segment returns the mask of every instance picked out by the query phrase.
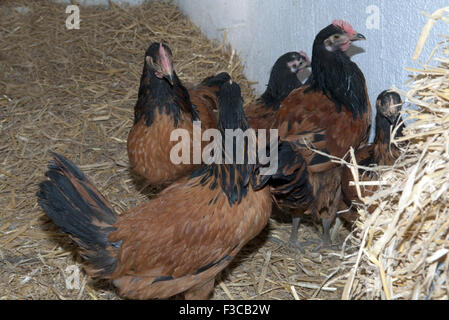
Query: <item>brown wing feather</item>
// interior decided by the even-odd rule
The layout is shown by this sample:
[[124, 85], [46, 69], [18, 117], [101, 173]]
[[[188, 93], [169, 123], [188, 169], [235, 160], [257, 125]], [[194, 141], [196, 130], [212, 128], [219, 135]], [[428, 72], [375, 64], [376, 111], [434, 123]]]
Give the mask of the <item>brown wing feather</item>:
[[267, 106], [262, 102], [256, 102], [249, 105], [245, 108], [245, 112], [246, 116], [251, 128], [256, 129], [254, 130], [261, 129], [270, 129], [275, 121], [277, 114], [277, 110], [273, 110], [272, 108]]
[[339, 157], [343, 157], [348, 151], [351, 146], [357, 149], [359, 145], [366, 142], [369, 136], [369, 129], [371, 121], [371, 112], [364, 114], [363, 118], [354, 119], [352, 113], [343, 108], [341, 112], [337, 113], [335, 105], [327, 96], [320, 92], [308, 92], [305, 95], [305, 86], [293, 91], [283, 102], [280, 108], [279, 114], [273, 127], [278, 127], [280, 139], [286, 141], [295, 142], [297, 149], [301, 154], [307, 163], [309, 172], [322, 172], [338, 166], [327, 157], [322, 157], [304, 146], [308, 145], [313, 148], [331, 155]]

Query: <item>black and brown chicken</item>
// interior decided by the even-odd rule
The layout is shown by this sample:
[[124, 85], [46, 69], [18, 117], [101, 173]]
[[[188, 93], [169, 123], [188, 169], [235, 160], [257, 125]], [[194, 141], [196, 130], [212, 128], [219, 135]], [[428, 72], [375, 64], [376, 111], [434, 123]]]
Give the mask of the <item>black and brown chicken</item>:
[[[376, 133], [375, 138], [372, 144], [362, 147], [355, 152], [355, 159], [358, 164], [364, 167], [381, 166], [389, 166], [393, 165], [401, 153], [399, 149], [396, 145], [391, 143], [393, 131], [396, 137], [402, 136], [403, 125], [401, 124], [400, 111], [402, 107], [402, 101], [400, 95], [393, 91], [389, 91], [385, 90], [378, 95], [376, 102]], [[350, 181], [353, 181], [353, 176], [349, 167], [344, 167], [342, 177], [342, 191], [344, 204], [350, 207], [349, 211], [342, 214], [340, 217], [352, 224], [358, 217], [358, 213], [352, 205], [353, 202], [359, 200], [355, 186], [350, 186]], [[372, 181], [380, 179], [377, 172], [372, 170], [366, 170], [359, 168], [359, 181]], [[361, 196], [364, 198], [373, 194], [378, 188], [375, 186], [361, 186]]]
[[351, 147], [356, 148], [368, 142], [372, 113], [364, 76], [359, 67], [347, 56], [346, 51], [354, 41], [365, 40], [364, 36], [356, 32], [347, 22], [336, 20], [317, 34], [313, 44], [312, 63], [312, 73], [305, 85], [292, 91], [282, 102], [276, 119], [272, 127], [278, 129], [280, 141], [278, 156], [279, 167], [277, 173], [271, 176], [261, 176], [260, 185], [269, 184], [277, 203], [283, 208], [287, 208], [292, 214], [293, 224], [289, 242], [302, 250], [302, 246], [297, 237], [301, 214], [310, 214], [323, 223], [323, 237], [319, 247], [327, 247], [331, 245], [330, 228], [335, 219], [341, 196], [341, 179], [342, 167], [332, 161], [327, 155], [343, 158]]
[[288, 52], [279, 57], [271, 69], [268, 85], [264, 93], [252, 104], [244, 109], [251, 127], [256, 130], [259, 129], [270, 129], [275, 119], [281, 103], [290, 93], [294, 89], [298, 88], [303, 85], [299, 77], [301, 72], [311, 65], [309, 58], [305, 52], [301, 51], [299, 52]]
[[[112, 280], [121, 296], [136, 299], [167, 298], [183, 292], [186, 299], [207, 299], [213, 290], [216, 275], [228, 265], [244, 245], [261, 231], [267, 223], [270, 215], [272, 203], [268, 188], [254, 191], [252, 184], [255, 166], [246, 159], [241, 165], [234, 161], [228, 164], [216, 163], [201, 166], [189, 176], [182, 178], [169, 186], [149, 201], [118, 215], [97, 189], [75, 165], [62, 156], [55, 154], [46, 174], [48, 179], [40, 184], [37, 196], [40, 205], [50, 219], [75, 242], [81, 255], [88, 264], [86, 271], [90, 276]], [[249, 126], [244, 114], [240, 88], [237, 83], [229, 81], [222, 85], [218, 94], [219, 111], [218, 128], [224, 138], [226, 129], [245, 131]], [[228, 150], [223, 148], [223, 158], [228, 154]], [[234, 138], [233, 149], [239, 147]], [[213, 143], [222, 142], [215, 139]]]
[[[160, 43], [152, 43], [146, 51], [143, 72], [141, 77], [137, 103], [134, 112], [134, 123], [128, 135], [127, 144], [128, 155], [131, 167], [135, 172], [144, 177], [151, 184], [155, 185], [168, 184], [190, 173], [202, 163], [196, 163], [192, 157], [194, 121], [201, 121], [201, 132], [210, 128], [216, 128], [217, 121], [214, 111], [217, 107], [217, 93], [220, 85], [231, 79], [227, 72], [206, 78], [197, 86], [189, 91], [183, 86], [174, 69], [172, 59], [172, 52], [167, 45]], [[183, 144], [181, 149], [189, 150], [190, 156], [189, 161], [178, 163], [172, 161], [170, 152], [177, 143]], [[171, 141], [171, 135], [174, 129], [184, 129], [189, 132], [191, 140]]]

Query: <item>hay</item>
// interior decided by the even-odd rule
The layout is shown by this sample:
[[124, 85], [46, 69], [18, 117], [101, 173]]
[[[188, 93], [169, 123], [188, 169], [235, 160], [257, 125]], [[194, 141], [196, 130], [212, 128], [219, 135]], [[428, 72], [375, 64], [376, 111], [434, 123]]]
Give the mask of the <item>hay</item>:
[[[173, 51], [175, 68], [182, 82], [196, 84], [206, 76], [225, 70], [241, 85], [246, 105], [254, 99], [251, 84], [243, 75], [243, 66], [237, 53], [224, 42], [218, 43], [209, 41], [181, 12], [176, 6], [162, 2], [150, 2], [138, 7], [120, 7], [113, 4], [107, 9], [100, 7], [80, 7], [80, 30], [66, 30], [65, 25], [65, 6], [46, 1], [21, 1], [0, 1], [0, 36], [2, 43], [0, 64], [0, 299], [118, 299], [114, 286], [104, 281], [92, 281], [80, 270], [80, 288], [70, 290], [66, 285], [66, 268], [72, 265], [82, 267], [82, 262], [67, 237], [60, 234], [36, 203], [37, 184], [43, 180], [51, 150], [64, 154], [79, 166], [111, 203], [115, 210], [120, 213], [154, 196], [159, 190], [147, 185], [129, 170], [126, 149], [126, 139], [133, 122], [133, 111], [142, 67], [144, 51], [152, 41], [166, 41]], [[344, 284], [343, 272], [345, 260], [353, 248], [347, 246], [341, 254], [296, 254], [266, 239], [271, 234], [287, 240], [291, 223], [272, 219], [262, 234], [248, 244], [219, 278], [215, 290], [214, 299], [337, 299], [341, 294]], [[301, 229], [301, 241], [321, 235], [315, 225], [303, 225]], [[345, 237], [348, 232], [343, 229], [339, 238]]]
[[[403, 111], [404, 116], [413, 122], [408, 125], [404, 131], [404, 136], [394, 142], [402, 148], [402, 155], [392, 168], [380, 168], [382, 184], [380, 191], [371, 197], [364, 199], [365, 207], [360, 208], [361, 217], [351, 240], [360, 247], [358, 255], [350, 260], [354, 263], [349, 273], [342, 299], [449, 299], [449, 293], [449, 240], [449, 190], [449, 53], [448, 36], [446, 35], [420, 70], [408, 69], [414, 73], [409, 84], [410, 90], [406, 92], [398, 91], [405, 97], [406, 101], [416, 105], [419, 110], [408, 109]], [[424, 28], [415, 52], [414, 59], [419, 58], [431, 28], [436, 23], [449, 23], [449, 7], [437, 11], [429, 17], [429, 21]], [[366, 206], [375, 205], [376, 209], [371, 215], [366, 212]], [[429, 64], [432, 60], [437, 66]]]

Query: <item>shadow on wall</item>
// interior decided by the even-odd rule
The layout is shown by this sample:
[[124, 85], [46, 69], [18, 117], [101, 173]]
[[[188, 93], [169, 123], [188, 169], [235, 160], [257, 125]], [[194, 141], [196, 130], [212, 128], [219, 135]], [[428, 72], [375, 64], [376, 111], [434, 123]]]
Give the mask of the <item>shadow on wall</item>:
[[363, 53], [367, 52], [366, 51], [365, 49], [357, 46], [353, 44], [346, 52], [348, 56], [352, 58], [354, 56]]

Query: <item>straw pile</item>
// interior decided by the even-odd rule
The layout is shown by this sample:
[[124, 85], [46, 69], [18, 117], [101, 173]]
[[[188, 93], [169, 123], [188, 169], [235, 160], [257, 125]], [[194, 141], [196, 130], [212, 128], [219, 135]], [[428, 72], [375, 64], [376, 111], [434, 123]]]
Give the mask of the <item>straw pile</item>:
[[[364, 201], [366, 206], [372, 205], [378, 208], [369, 216], [364, 208], [360, 208], [361, 217], [352, 239], [360, 247], [358, 255], [352, 258], [354, 265], [350, 272], [343, 295], [343, 299], [449, 299], [449, 193], [449, 54], [448, 35], [446, 35], [420, 70], [407, 69], [415, 74], [409, 84], [410, 90], [406, 92], [400, 92], [408, 102], [417, 106], [418, 110], [404, 109], [404, 116], [413, 121], [406, 127], [403, 137], [393, 142], [401, 146], [403, 153], [392, 168], [380, 168], [382, 187], [380, 192]], [[424, 46], [430, 30], [435, 23], [449, 23], [449, 7], [437, 11], [432, 15], [424, 28], [415, 53], [414, 60], [418, 58]]]
[[[44, 179], [44, 173], [52, 150], [65, 155], [80, 167], [111, 203], [115, 210], [120, 213], [154, 196], [159, 190], [147, 185], [129, 170], [126, 148], [126, 139], [133, 122], [133, 111], [142, 67], [144, 51], [152, 41], [165, 41], [173, 51], [176, 71], [183, 82], [195, 84], [205, 77], [226, 70], [242, 87], [246, 105], [254, 99], [251, 84], [243, 75], [243, 66], [238, 56], [225, 42], [217, 43], [209, 41], [181, 12], [177, 7], [160, 1], [150, 2], [138, 7], [120, 7], [112, 4], [108, 9], [100, 7], [80, 7], [80, 30], [67, 30], [65, 26], [65, 6], [46, 1], [0, 1], [0, 37], [2, 41], [0, 58], [0, 299], [118, 299], [115, 289], [106, 282], [90, 280], [82, 271], [82, 263], [70, 242], [48, 219], [36, 203], [37, 184]], [[247, 245], [217, 281], [214, 299], [339, 299], [344, 285], [344, 271], [340, 264], [344, 259], [338, 254], [296, 254], [267, 239], [270, 234], [287, 240], [291, 223], [272, 220], [262, 234]], [[80, 288], [71, 289], [66, 285], [67, 268], [73, 265], [80, 267]], [[321, 235], [315, 225], [303, 225], [300, 241]], [[340, 239], [347, 235], [347, 230], [341, 230]]]

